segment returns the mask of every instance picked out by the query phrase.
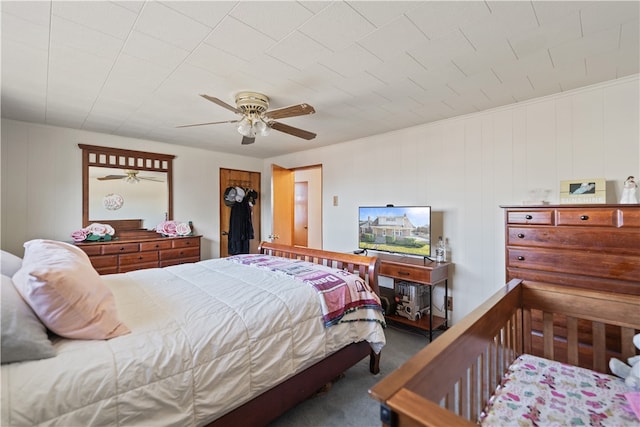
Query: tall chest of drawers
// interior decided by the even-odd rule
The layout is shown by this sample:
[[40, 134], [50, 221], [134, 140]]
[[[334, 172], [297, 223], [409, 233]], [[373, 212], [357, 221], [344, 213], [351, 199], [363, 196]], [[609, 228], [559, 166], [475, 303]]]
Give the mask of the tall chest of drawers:
[[614, 292], [640, 295], [640, 205], [545, 205], [541, 206], [502, 206], [505, 210], [506, 270], [507, 281], [515, 278], [596, 289], [607, 289]]
[[103, 242], [75, 243], [87, 253], [93, 266], [99, 274], [106, 274], [121, 273], [134, 270], [149, 268], [163, 267], [190, 262], [196, 262], [200, 260], [200, 242], [201, 236], [190, 236], [186, 237], [161, 237], [145, 239], [126, 239]]

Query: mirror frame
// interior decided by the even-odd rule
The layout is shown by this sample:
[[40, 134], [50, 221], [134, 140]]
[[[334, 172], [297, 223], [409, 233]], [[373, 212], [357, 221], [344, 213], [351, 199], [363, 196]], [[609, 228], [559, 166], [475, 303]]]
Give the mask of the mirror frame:
[[[167, 211], [169, 220], [173, 218], [172, 172], [172, 162], [175, 156], [173, 155], [131, 150], [80, 144], [77, 146], [82, 149], [82, 227], [87, 227], [90, 223], [89, 212], [89, 167], [94, 166], [110, 168], [140, 170], [146, 171], [163, 172], [167, 173], [168, 195], [168, 204]], [[130, 220], [117, 220], [117, 222], [128, 223]]]

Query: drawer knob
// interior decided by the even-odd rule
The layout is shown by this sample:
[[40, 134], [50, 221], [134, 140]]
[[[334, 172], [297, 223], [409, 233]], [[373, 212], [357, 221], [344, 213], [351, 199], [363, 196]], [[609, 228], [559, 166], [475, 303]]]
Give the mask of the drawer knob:
[[521, 239], [525, 237], [526, 236], [522, 233], [518, 233], [517, 236], [517, 237]]
[[523, 256], [519, 256], [516, 258], [520, 261], [524, 261], [525, 259], [525, 257]]
[[585, 221], [589, 219], [589, 216], [587, 215], [581, 215], [580, 218], [581, 220]]
[[120, 247], [119, 249], [120, 251], [124, 251], [125, 249], [125, 247]]
[[398, 271], [398, 274], [401, 275], [407, 276], [411, 274], [408, 272]]
[[529, 214], [528, 214], [524, 217], [528, 220], [534, 219], [533, 218], [533, 216]]
[[139, 256], [139, 260], [142, 260], [143, 258], [143, 256]]

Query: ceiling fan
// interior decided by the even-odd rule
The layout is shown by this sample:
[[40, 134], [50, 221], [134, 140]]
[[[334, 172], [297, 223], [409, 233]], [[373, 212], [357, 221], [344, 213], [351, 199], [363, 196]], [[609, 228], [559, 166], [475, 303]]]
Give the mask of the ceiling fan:
[[272, 129], [308, 140], [315, 138], [317, 134], [284, 124], [274, 120], [285, 118], [311, 114], [315, 113], [314, 108], [305, 103], [268, 111], [269, 99], [266, 95], [254, 92], [240, 92], [235, 96], [236, 108], [217, 98], [204, 94], [199, 95], [212, 102], [237, 114], [241, 115], [241, 119], [176, 126], [179, 128], [226, 123], [237, 123], [237, 131], [243, 135], [242, 144], [246, 145], [254, 143], [256, 135], [265, 136]]
[[158, 182], [165, 182], [161, 178], [151, 177], [146, 177], [138, 176], [140, 171], [136, 170], [125, 170], [125, 175], [108, 175], [101, 177], [97, 177], [97, 180], [112, 180], [121, 179], [127, 183], [137, 183], [143, 180], [153, 181]]

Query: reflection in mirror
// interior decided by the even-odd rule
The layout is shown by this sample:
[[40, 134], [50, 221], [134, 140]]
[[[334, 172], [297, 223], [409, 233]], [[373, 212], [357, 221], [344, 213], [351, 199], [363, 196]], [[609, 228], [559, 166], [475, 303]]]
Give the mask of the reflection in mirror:
[[142, 228], [151, 229], [168, 217], [168, 189], [166, 172], [144, 171], [98, 167], [90, 166], [89, 171], [89, 216], [90, 222], [128, 219], [142, 219]]
[[111, 223], [118, 235], [127, 230], [152, 229], [165, 219], [173, 219], [172, 174], [172, 161], [176, 157], [172, 155], [81, 144], [77, 144], [82, 150], [82, 175], [83, 197], [82, 214], [83, 228], [93, 222], [102, 222]]

